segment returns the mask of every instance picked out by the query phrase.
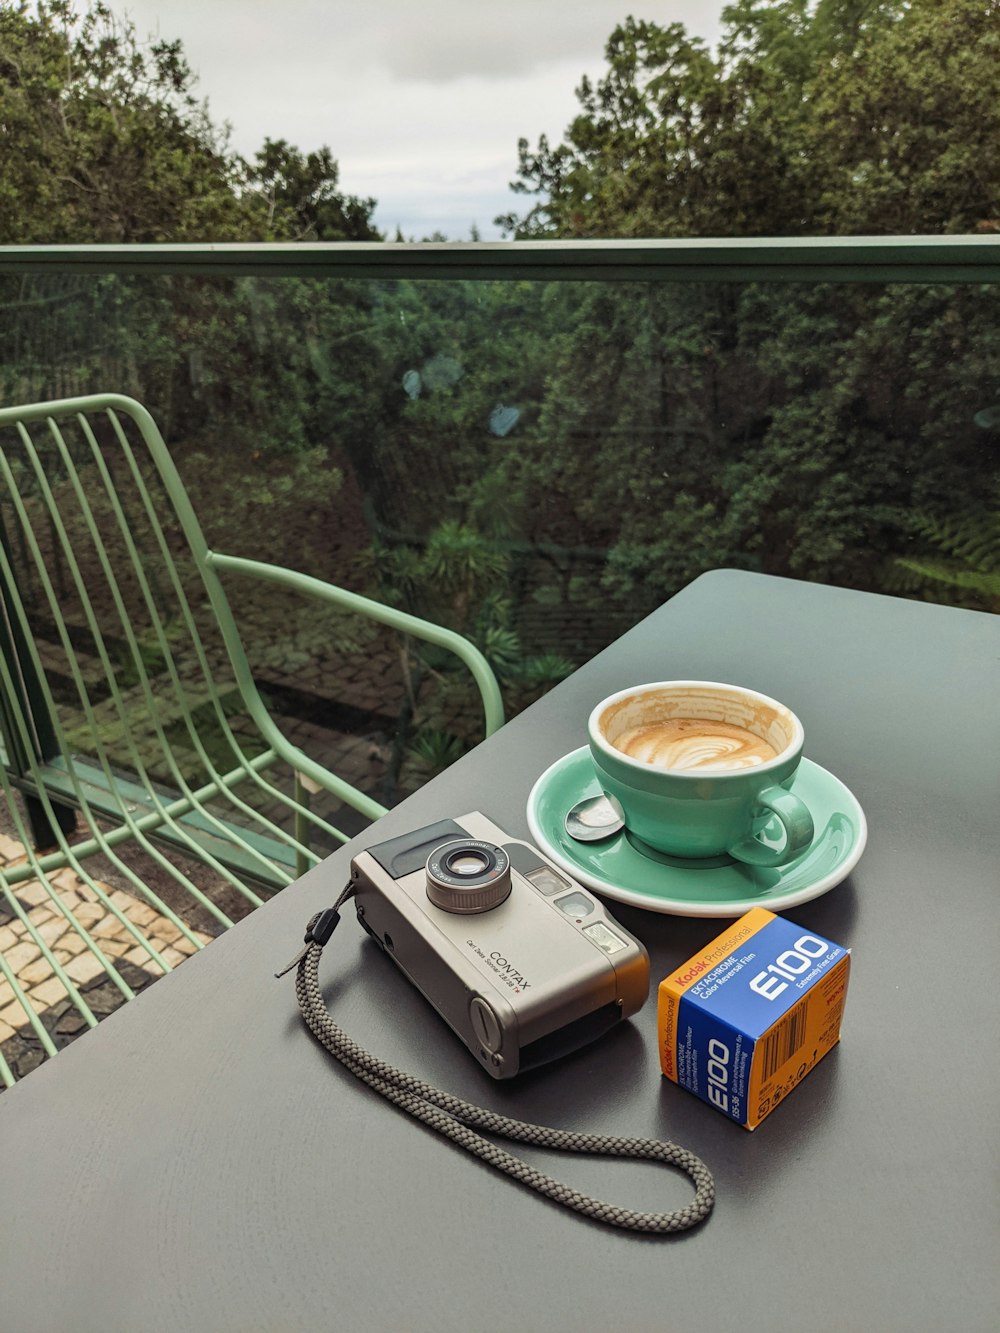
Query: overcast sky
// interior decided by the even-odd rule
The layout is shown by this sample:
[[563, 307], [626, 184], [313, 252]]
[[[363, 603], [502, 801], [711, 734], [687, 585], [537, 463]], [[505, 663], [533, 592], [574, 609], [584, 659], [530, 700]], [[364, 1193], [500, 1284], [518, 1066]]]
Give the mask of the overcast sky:
[[526, 206], [507, 186], [516, 175], [518, 138], [524, 136], [534, 145], [542, 132], [558, 143], [577, 108], [574, 92], [584, 72], [598, 78], [604, 68], [603, 49], [611, 30], [629, 13], [664, 24], [677, 21], [712, 44], [718, 37], [721, 2], [689, 0], [507, 0], [489, 5], [478, 0], [379, 0], [110, 0], [112, 8], [131, 17], [141, 37], [180, 38], [215, 122], [231, 122], [233, 147], [250, 156], [267, 137], [285, 139], [307, 152], [327, 144], [340, 165], [340, 187], [347, 193], [377, 199], [376, 224], [392, 240], [398, 226], [406, 238], [420, 239], [438, 230], [452, 240], [466, 240], [474, 223], [485, 240], [500, 236], [492, 221], [498, 213]]

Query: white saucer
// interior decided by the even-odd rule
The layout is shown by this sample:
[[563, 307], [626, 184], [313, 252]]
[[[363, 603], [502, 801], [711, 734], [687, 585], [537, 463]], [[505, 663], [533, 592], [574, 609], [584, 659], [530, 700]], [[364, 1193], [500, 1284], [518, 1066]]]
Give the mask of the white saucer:
[[867, 822], [858, 801], [838, 778], [804, 758], [790, 788], [810, 807], [817, 833], [808, 850], [780, 867], [755, 867], [733, 860], [704, 867], [657, 861], [634, 847], [624, 831], [603, 842], [581, 843], [569, 837], [563, 826], [564, 815], [578, 800], [601, 791], [587, 745], [564, 756], [542, 774], [528, 797], [527, 817], [534, 844], [573, 877], [606, 897], [647, 910], [696, 917], [737, 917], [756, 905], [776, 911], [814, 899], [840, 883], [857, 864], [867, 841]]

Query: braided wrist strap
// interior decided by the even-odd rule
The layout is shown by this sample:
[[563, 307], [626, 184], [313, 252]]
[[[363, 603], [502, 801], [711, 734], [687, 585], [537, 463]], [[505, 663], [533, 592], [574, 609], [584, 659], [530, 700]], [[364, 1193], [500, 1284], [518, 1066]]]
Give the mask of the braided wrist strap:
[[[305, 1021], [316, 1040], [357, 1077], [394, 1104], [493, 1167], [572, 1210], [618, 1228], [654, 1234], [669, 1234], [684, 1231], [703, 1221], [713, 1209], [714, 1180], [703, 1162], [690, 1151], [668, 1141], [596, 1135], [552, 1128], [518, 1121], [466, 1102], [398, 1070], [364, 1051], [335, 1024], [323, 1000], [318, 974], [319, 958], [336, 922], [337, 910], [351, 893], [349, 885], [333, 909], [313, 917], [306, 935], [306, 947], [296, 960], [296, 996]], [[590, 1197], [544, 1174], [474, 1130], [547, 1149], [648, 1160], [676, 1167], [688, 1174], [696, 1188], [694, 1199], [685, 1207], [669, 1213], [638, 1212]], [[312, 931], [324, 917], [327, 929], [320, 931], [320, 940], [312, 939]]]

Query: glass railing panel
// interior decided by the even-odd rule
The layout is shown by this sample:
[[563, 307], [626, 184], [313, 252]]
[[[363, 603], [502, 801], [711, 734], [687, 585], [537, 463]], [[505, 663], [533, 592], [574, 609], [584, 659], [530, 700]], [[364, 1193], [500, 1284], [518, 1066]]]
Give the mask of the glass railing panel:
[[[516, 712], [705, 569], [727, 566], [997, 610], [1000, 410], [998, 287], [977, 281], [904, 283], [469, 280], [52, 272], [0, 277], [0, 397], [5, 404], [105, 390], [134, 394], [149, 407], [166, 436], [212, 547], [305, 570], [450, 625], [479, 642], [501, 676], [509, 712]], [[432, 654], [405, 656], [390, 638], [353, 621], [242, 583], [229, 588], [263, 691], [302, 747], [390, 804], [478, 739], [482, 726], [474, 693]], [[88, 629], [56, 555], [52, 578], [64, 580], [63, 611], [84, 651]]]

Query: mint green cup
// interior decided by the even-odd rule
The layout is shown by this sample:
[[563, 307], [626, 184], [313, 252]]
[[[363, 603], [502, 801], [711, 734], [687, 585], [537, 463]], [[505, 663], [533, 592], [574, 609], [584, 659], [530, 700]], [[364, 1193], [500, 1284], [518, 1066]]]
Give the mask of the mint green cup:
[[[621, 806], [627, 832], [659, 853], [690, 860], [727, 855], [755, 866], [777, 866], [792, 860], [808, 848], [815, 834], [809, 808], [789, 790], [803, 753], [804, 734], [801, 722], [786, 706], [758, 692], [736, 685], [701, 681], [669, 681], [631, 687], [604, 699], [591, 713], [588, 724], [589, 749], [603, 790]], [[653, 727], [680, 719], [730, 724], [760, 739], [765, 757], [750, 759], [747, 767], [727, 767], [731, 757], [710, 755], [701, 767], [669, 767], [625, 754], [615, 745], [633, 729]]]

